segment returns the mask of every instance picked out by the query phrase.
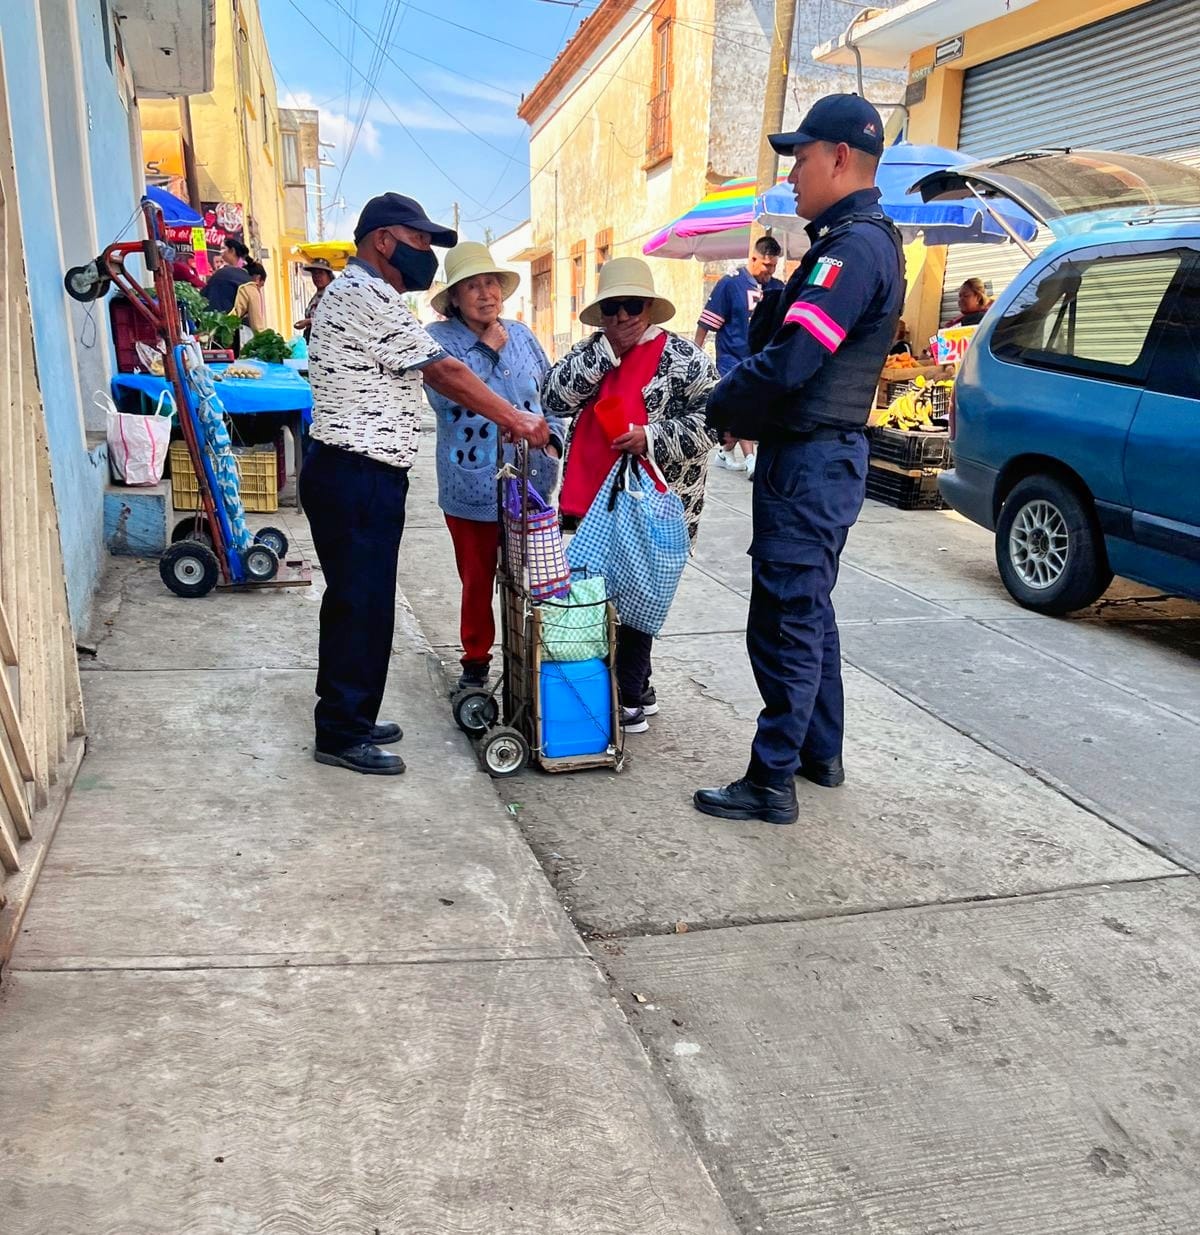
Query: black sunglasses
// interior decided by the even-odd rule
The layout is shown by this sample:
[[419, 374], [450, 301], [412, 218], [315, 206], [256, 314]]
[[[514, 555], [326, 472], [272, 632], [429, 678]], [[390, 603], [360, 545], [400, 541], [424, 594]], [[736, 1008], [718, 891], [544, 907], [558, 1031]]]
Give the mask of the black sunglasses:
[[615, 317], [623, 307], [629, 317], [637, 317], [642, 313], [647, 303], [646, 298], [610, 298], [602, 300], [599, 305], [602, 315], [606, 317]]

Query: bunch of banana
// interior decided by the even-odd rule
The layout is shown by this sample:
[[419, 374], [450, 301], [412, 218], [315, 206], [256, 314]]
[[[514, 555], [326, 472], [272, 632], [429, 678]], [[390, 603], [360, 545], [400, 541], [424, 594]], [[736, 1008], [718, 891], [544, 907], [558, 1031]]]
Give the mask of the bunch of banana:
[[908, 390], [890, 403], [876, 423], [883, 426], [907, 430], [927, 429], [932, 427], [931, 420], [933, 405], [924, 375], [918, 375]]

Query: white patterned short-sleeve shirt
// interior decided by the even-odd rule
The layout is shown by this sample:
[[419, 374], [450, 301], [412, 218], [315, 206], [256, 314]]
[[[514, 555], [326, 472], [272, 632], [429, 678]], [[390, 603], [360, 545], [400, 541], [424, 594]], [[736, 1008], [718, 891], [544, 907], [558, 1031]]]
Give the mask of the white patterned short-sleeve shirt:
[[354, 452], [399, 468], [411, 467], [417, 454], [424, 404], [421, 368], [446, 354], [407, 309], [400, 294], [368, 267], [352, 259], [343, 275], [328, 286], [314, 314], [309, 352], [309, 373], [313, 396], [312, 436], [320, 442]]

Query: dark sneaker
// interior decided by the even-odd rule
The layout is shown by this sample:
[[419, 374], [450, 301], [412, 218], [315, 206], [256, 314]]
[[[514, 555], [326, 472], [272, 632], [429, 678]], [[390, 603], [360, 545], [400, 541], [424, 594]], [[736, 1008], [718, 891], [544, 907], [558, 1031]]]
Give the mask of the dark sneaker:
[[795, 775], [802, 777], [819, 786], [829, 788], [841, 786], [846, 779], [842, 758], [839, 756], [827, 761], [803, 760]]
[[314, 753], [315, 761], [322, 764], [341, 767], [364, 774], [383, 775], [397, 775], [405, 772], [405, 762], [398, 756], [381, 750], [375, 745], [368, 742], [336, 752], [325, 752], [318, 749]]
[[455, 689], [455, 693], [468, 689], [482, 689], [488, 686], [489, 668], [486, 664], [482, 666], [464, 666]]
[[621, 711], [621, 725], [623, 732], [627, 734], [648, 732], [649, 726], [643, 707], [630, 708], [622, 706]]
[[774, 824], [791, 824], [796, 822], [799, 813], [794, 783], [779, 788], [757, 785], [745, 777], [722, 788], [702, 789], [695, 792], [693, 800], [696, 808], [703, 813], [720, 818], [732, 820], [759, 820]]
[[655, 689], [651, 686], [648, 686], [642, 696], [641, 701], [641, 708], [646, 716], [653, 716], [658, 714], [659, 710]]
[[370, 743], [379, 746], [391, 744], [400, 741], [403, 737], [403, 730], [399, 724], [392, 722], [382, 722], [373, 726], [369, 739]]

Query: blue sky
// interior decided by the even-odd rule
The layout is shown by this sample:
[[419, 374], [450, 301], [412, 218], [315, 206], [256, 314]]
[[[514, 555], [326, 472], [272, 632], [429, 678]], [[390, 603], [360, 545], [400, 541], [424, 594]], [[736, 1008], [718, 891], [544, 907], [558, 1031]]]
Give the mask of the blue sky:
[[[337, 166], [323, 168], [327, 237], [349, 238], [360, 206], [375, 193], [394, 189], [417, 197], [436, 221], [451, 221], [454, 201], [460, 202], [463, 237], [483, 240], [485, 226], [499, 236], [528, 217], [528, 127], [515, 116], [520, 94], [530, 90], [597, 0], [566, 4], [561, 0], [259, 0], [282, 105], [320, 107], [323, 140], [335, 142], [327, 154]], [[363, 104], [369, 76], [376, 87]], [[378, 55], [378, 44], [385, 43], [390, 60]]]

